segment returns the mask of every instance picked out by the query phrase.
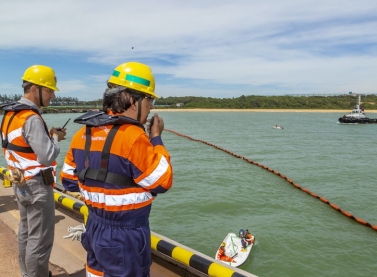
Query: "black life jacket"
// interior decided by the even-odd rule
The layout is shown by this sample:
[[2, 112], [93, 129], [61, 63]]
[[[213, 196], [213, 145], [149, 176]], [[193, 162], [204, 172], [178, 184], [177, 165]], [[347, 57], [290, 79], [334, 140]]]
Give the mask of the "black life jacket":
[[[144, 126], [139, 121], [123, 116], [115, 116], [107, 114], [104, 112], [91, 111], [73, 120], [75, 123], [86, 124], [85, 160], [85, 168], [76, 174], [80, 182], [84, 183], [86, 179], [89, 179], [104, 182], [116, 185], [135, 186], [139, 186], [131, 177], [117, 174], [108, 171], [109, 158], [111, 145], [117, 132], [121, 125], [126, 124], [132, 124], [138, 126], [144, 130]], [[91, 127], [105, 126], [103, 125], [113, 125], [106, 139], [102, 152], [100, 164], [100, 169], [90, 168], [89, 165], [89, 157], [91, 142]]]
[[10, 125], [16, 114], [24, 110], [29, 110], [40, 116], [44, 125], [45, 130], [48, 136], [50, 137], [50, 135], [46, 124], [41, 116], [38, 109], [35, 108], [26, 104], [24, 104], [17, 102], [9, 102], [7, 103], [0, 104], [0, 110], [4, 110], [4, 114], [1, 125], [1, 130], [3, 130], [4, 121], [7, 113], [10, 112], [14, 112], [10, 119], [9, 119], [7, 127], [5, 132], [4, 134], [5, 138], [4, 140], [2, 135], [1, 137], [2, 143], [2, 148], [5, 148], [10, 150], [17, 151], [25, 153], [34, 153], [33, 149], [30, 147], [23, 147], [13, 144], [8, 141], [8, 130]]

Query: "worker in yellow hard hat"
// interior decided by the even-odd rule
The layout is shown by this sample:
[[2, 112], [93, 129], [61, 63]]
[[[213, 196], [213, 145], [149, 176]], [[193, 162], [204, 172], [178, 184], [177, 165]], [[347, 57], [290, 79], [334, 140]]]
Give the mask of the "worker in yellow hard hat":
[[19, 262], [22, 276], [49, 276], [49, 260], [54, 238], [55, 214], [55, 206], [53, 188], [55, 181], [57, 163], [56, 159], [61, 151], [58, 142], [65, 139], [65, 129], [53, 128], [48, 129], [46, 124], [41, 116], [41, 107], [49, 105], [51, 99], [55, 97], [54, 91], [59, 89], [56, 86], [56, 77], [53, 69], [43, 65], [34, 65], [26, 69], [22, 77], [24, 94], [20, 101], [3, 104], [0, 107], [5, 112], [1, 127], [1, 131], [3, 135], [3, 153], [8, 165], [8, 169], [19, 174], [14, 180], [13, 187], [20, 214], [20, 218], [18, 238], [19, 252]]
[[88, 276], [115, 276], [122, 277], [149, 276], [151, 261], [151, 249], [149, 219], [152, 204], [157, 194], [165, 193], [172, 187], [173, 173], [169, 153], [162, 142], [161, 134], [164, 128], [164, 121], [155, 112], [153, 124], [146, 133], [144, 125], [157, 97], [155, 93], [155, 79], [149, 66], [138, 62], [127, 62], [116, 67], [109, 78], [103, 97], [103, 109], [99, 112], [88, 112], [73, 121], [84, 125], [73, 137], [60, 174], [62, 184], [67, 191], [81, 193], [89, 209], [89, 214], [86, 224], [86, 230], [82, 235], [81, 242], [88, 254], [86, 266]]
[[29, 93], [29, 97], [34, 103], [40, 107], [48, 106], [51, 100], [51, 99], [55, 98], [55, 92], [60, 90], [56, 87], [57, 79], [53, 69], [47, 66], [41, 65], [35, 65], [28, 68], [24, 73], [22, 77], [23, 82], [22, 87]]
[[[125, 103], [121, 110], [125, 111], [132, 106], [137, 109], [137, 114], [135, 119], [144, 124], [147, 122], [147, 117], [155, 102], [158, 97], [155, 93], [155, 80], [152, 72], [149, 66], [138, 62], [128, 62], [120, 65], [115, 68], [108, 82], [108, 89], [105, 91], [103, 105], [104, 110], [113, 110], [114, 98], [122, 94], [127, 95], [124, 99]], [[156, 119], [160, 120], [162, 119], [158, 118]], [[146, 101], [142, 100], [146, 99]]]

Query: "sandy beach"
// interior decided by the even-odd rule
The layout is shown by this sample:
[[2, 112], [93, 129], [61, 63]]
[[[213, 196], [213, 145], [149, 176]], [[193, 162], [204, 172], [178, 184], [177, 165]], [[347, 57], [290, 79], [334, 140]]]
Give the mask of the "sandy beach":
[[[351, 112], [351, 110], [328, 110], [306, 109], [153, 109], [154, 112], [282, 112], [282, 113], [286, 112], [309, 113], [340, 113], [347, 114]], [[377, 110], [371, 110], [366, 112], [366, 114], [373, 113], [377, 113]]]

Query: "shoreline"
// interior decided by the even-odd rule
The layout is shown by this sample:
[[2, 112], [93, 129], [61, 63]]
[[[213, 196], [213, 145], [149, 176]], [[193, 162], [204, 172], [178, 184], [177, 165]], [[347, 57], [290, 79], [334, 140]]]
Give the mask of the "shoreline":
[[[160, 109], [156, 108], [158, 109], [153, 109], [153, 112], [208, 112], [266, 112], [285, 113], [289, 112], [291, 113], [295, 112], [300, 113], [340, 113], [347, 114], [351, 112], [350, 110], [336, 110], [314, 109]], [[373, 113], [377, 113], [377, 110], [370, 110], [372, 111], [367, 111], [366, 114]]]

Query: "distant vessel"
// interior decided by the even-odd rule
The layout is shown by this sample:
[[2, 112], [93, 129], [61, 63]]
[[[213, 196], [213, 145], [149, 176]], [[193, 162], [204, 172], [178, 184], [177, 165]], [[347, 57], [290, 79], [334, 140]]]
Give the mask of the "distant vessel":
[[359, 94], [358, 99], [358, 103], [354, 108], [351, 113], [348, 114], [343, 116], [338, 119], [338, 123], [345, 124], [370, 124], [377, 123], [377, 119], [372, 119], [367, 117], [364, 111], [364, 109], [360, 107], [360, 101], [361, 97]]

